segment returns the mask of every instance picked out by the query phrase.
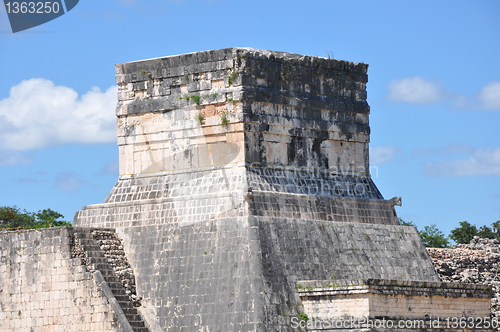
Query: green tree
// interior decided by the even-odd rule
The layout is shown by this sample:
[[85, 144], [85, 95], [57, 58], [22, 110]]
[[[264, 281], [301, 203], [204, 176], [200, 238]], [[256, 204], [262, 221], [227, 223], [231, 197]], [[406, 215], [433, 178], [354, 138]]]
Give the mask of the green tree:
[[496, 239], [500, 241], [500, 221], [496, 221], [489, 226], [484, 225], [480, 227], [476, 235], [482, 238]]
[[484, 225], [480, 227], [476, 235], [482, 238], [487, 238], [492, 239], [496, 238], [496, 235], [492, 229], [492, 228], [489, 227], [485, 225]]
[[419, 231], [419, 233], [425, 246], [427, 247], [442, 248], [446, 248], [450, 245], [448, 237], [444, 235], [444, 233], [437, 228], [436, 223], [429, 226], [425, 226], [423, 230]]
[[50, 209], [41, 210], [36, 213], [28, 212], [26, 210], [22, 210], [16, 206], [8, 207], [9, 206], [0, 207], [0, 228], [40, 228], [60, 226], [67, 226], [71, 225], [70, 223], [59, 219], [64, 217], [63, 215]]
[[494, 232], [495, 236], [496, 239], [500, 241], [500, 220], [497, 221], [491, 224], [492, 231]]
[[400, 225], [407, 226], [411, 226], [416, 227], [416, 226], [413, 221], [407, 222], [405, 221], [401, 218], [399, 218], [399, 221]]
[[58, 220], [56, 219], [63, 218], [65, 217], [61, 214], [57, 212], [50, 209], [44, 209], [35, 214], [36, 220], [34, 229], [35, 228], [57, 227], [60, 226], [69, 226], [72, 224], [70, 223], [62, 220]]
[[400, 225], [407, 226], [411, 226], [416, 227], [424, 245], [427, 247], [445, 248], [449, 247], [450, 243], [449, 242], [449, 238], [437, 228], [436, 224], [432, 224], [431, 226], [425, 226], [424, 229], [419, 231], [414, 222], [411, 221], [409, 222], [404, 221], [402, 218], [399, 218]]
[[5, 206], [0, 208], [0, 228], [11, 228], [26, 227], [30, 227], [34, 225], [35, 219], [33, 213], [30, 213], [25, 210], [22, 210], [16, 206], [9, 207]]
[[458, 224], [461, 226], [454, 229], [451, 232], [450, 238], [459, 244], [469, 244], [473, 237], [477, 235], [478, 231], [476, 226], [475, 225], [471, 225], [468, 221], [463, 221]]

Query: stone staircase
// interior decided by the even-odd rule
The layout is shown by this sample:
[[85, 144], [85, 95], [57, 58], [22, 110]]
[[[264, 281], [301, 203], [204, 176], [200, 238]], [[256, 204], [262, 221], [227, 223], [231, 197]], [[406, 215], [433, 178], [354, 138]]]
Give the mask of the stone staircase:
[[149, 332], [143, 320], [136, 307], [140, 305], [140, 300], [135, 293], [135, 278], [131, 268], [127, 260], [120, 240], [116, 235], [114, 229], [92, 228], [74, 228], [74, 236], [72, 253], [74, 257], [78, 257], [82, 259], [89, 272], [99, 271], [103, 277], [120, 306], [134, 332]]

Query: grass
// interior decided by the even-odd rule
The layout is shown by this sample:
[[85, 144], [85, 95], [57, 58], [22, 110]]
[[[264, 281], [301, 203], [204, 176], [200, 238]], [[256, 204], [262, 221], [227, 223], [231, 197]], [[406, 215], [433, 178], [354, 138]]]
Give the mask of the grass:
[[200, 105], [200, 98], [202, 98], [198, 95], [191, 95], [189, 96], [181, 97], [178, 99], [186, 99], [187, 101], [192, 100], [198, 105]]
[[144, 75], [150, 78], [152, 75], [149, 71], [148, 73], [146, 69], [141, 69], [140, 72]]
[[200, 125], [204, 125], [205, 119], [205, 117], [201, 112], [197, 114], [196, 117], [197, 119], [200, 124]]
[[198, 105], [200, 105], [200, 96], [198, 95], [194, 95], [190, 97], [192, 98], [191, 99]]
[[230, 86], [233, 84], [235, 79], [239, 76], [238, 72], [237, 72], [234, 70], [233, 70], [230, 75], [228, 79], [228, 82]]
[[297, 317], [299, 318], [299, 320], [306, 322], [308, 321], [308, 315], [306, 313], [302, 312], [300, 313], [299, 313]]
[[221, 123], [221, 124], [225, 126], [228, 125], [229, 125], [230, 122], [227, 116], [227, 112], [223, 112], [225, 113], [222, 113], [220, 117]]
[[297, 290], [301, 290], [312, 291], [313, 289], [313, 287], [309, 286], [304, 286], [300, 284], [297, 284], [296, 287]]

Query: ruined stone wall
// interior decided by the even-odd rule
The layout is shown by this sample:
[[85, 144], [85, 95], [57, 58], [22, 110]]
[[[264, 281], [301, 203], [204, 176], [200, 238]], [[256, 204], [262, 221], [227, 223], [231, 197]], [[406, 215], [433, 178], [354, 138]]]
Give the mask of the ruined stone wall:
[[362, 176], [368, 176], [369, 108], [366, 99], [367, 65], [338, 60], [243, 48], [232, 48], [140, 61], [117, 65], [117, 82], [119, 86], [118, 123], [118, 143], [120, 147], [120, 175], [142, 174], [219, 165], [243, 161], [292, 167], [320, 167], [336, 174]]
[[[366, 225], [362, 228], [350, 223], [311, 222], [300, 220], [240, 217], [214, 220], [183, 226], [168, 224], [121, 228], [118, 235], [128, 244], [126, 252], [129, 262], [136, 271], [138, 293], [144, 297], [143, 302], [159, 330], [204, 328], [240, 331], [292, 331], [291, 318], [306, 310], [312, 317], [323, 317], [321, 313], [328, 312], [328, 317], [347, 309], [351, 313], [368, 309], [370, 317], [399, 314], [402, 318], [409, 306], [413, 309], [405, 317], [421, 318], [422, 313], [458, 314], [467, 311], [469, 315], [482, 317], [486, 307], [478, 307], [477, 298], [483, 295], [461, 285], [437, 286], [437, 278], [425, 251], [418, 251], [419, 236], [413, 227], [382, 225]], [[72, 227], [0, 233], [0, 331], [122, 331], [112, 306], [80, 257], [83, 249], [76, 246], [84, 234], [93, 234], [101, 247], [113, 253], [122, 247], [109, 229], [74, 229], [83, 234], [74, 236]], [[492, 244], [491, 248], [429, 249], [441, 275], [453, 280], [477, 283], [490, 282], [497, 286], [498, 244]], [[374, 284], [377, 291], [361, 300], [355, 295], [341, 300], [342, 306], [338, 308], [337, 299], [319, 302], [313, 298], [318, 291], [328, 297], [343, 290], [337, 284], [353, 285], [353, 280], [394, 277], [400, 280]], [[320, 280], [329, 285], [308, 291], [308, 281]], [[462, 291], [472, 293], [463, 299]], [[489, 306], [487, 296], [481, 305]], [[408, 282], [423, 279], [433, 282]], [[364, 288], [371, 289], [370, 282], [366, 282]], [[105, 256], [113, 262], [118, 258]], [[399, 288], [408, 288], [407, 294]], [[450, 299], [459, 295], [459, 300]]]
[[304, 280], [323, 280], [334, 285], [349, 280], [360, 280], [368, 278], [378, 278], [383, 279], [440, 281], [414, 227], [387, 225], [379, 225], [337, 222], [314, 222], [294, 219], [253, 217], [258, 228], [262, 255], [262, 268], [266, 292], [265, 296], [269, 301], [266, 308], [268, 315], [267, 326], [272, 326], [271, 331], [286, 331], [291, 325], [291, 317], [295, 316], [296, 305], [300, 304], [297, 285]]
[[266, 331], [262, 315], [265, 307], [262, 295], [264, 289], [260, 261], [260, 250], [256, 232], [246, 217], [237, 217], [204, 221], [184, 226], [176, 224], [167, 224], [122, 228], [118, 229], [119, 234], [128, 245], [125, 249], [138, 281], [137, 292], [142, 298], [142, 305], [149, 308], [163, 331], [191, 331], [195, 330], [214, 331]]
[[368, 176], [368, 150], [369, 132], [368, 117], [369, 109], [366, 99], [367, 65], [329, 59], [277, 54], [270, 52], [249, 52], [241, 55], [237, 62], [241, 76], [243, 106], [242, 110], [245, 115], [246, 160], [259, 163], [304, 168], [320, 168], [329, 170], [333, 175]]
[[361, 227], [356, 223], [317, 221], [284, 218], [250, 217], [241, 217], [209, 219], [190, 224], [168, 223], [130, 227], [118, 227], [117, 232], [126, 245], [124, 249], [137, 278], [137, 294], [142, 297], [142, 304], [151, 310], [158, 319], [161, 327], [167, 330], [175, 327], [204, 326], [216, 330], [219, 322], [232, 322], [230, 326], [239, 331], [290, 331], [291, 327], [290, 318], [299, 315], [301, 308], [296, 286], [299, 280], [329, 280], [333, 283], [348, 279], [379, 278], [392, 278], [402, 280], [420, 280], [435, 281], [439, 280], [414, 227], [368, 224]]
[[52, 228], [47, 229], [19, 231], [13, 232], [0, 232], [0, 331], [17, 331], [21, 332], [44, 331], [89, 331], [110, 332], [118, 330], [118, 325], [112, 309], [107, 299], [79, 258], [72, 258], [70, 247], [70, 232], [68, 228]]
[[117, 131], [120, 156], [120, 178], [103, 204], [87, 206], [75, 216], [75, 224], [85, 226], [123, 227], [178, 222], [183, 224], [221, 217], [251, 215], [398, 225], [393, 201], [385, 201], [370, 177], [368, 152], [369, 132], [368, 116], [369, 107], [366, 101], [367, 65], [338, 60], [243, 48], [231, 48], [134, 62], [117, 65], [117, 81], [120, 90], [117, 110], [118, 124]]
[[342, 282], [333, 282], [328, 280], [314, 281], [299, 281], [299, 292], [304, 308], [304, 312], [308, 314], [307, 331], [377, 331], [381, 332], [398, 331], [417, 331], [421, 332], [434, 331], [493, 331], [491, 320], [489, 316], [490, 302], [492, 292], [490, 286], [439, 282], [422, 282], [403, 280], [364, 279], [366, 280], [350, 280]]
[[347, 278], [381, 278], [436, 281], [437, 277], [415, 229], [400, 226], [394, 208], [401, 201], [384, 199], [371, 179], [368, 168], [369, 110], [366, 100], [367, 65], [330, 59], [244, 48], [231, 48], [120, 64], [116, 66], [119, 93], [117, 134], [120, 154], [120, 177], [104, 203], [87, 206], [75, 215], [74, 226], [116, 228], [137, 278], [137, 295], [157, 319], [162, 329], [200, 327], [217, 330], [219, 325], [242, 331], [291, 331], [290, 318], [300, 312], [300, 299], [295, 287], [298, 280], [322, 279], [343, 280]]
[[[468, 244], [454, 245], [451, 249], [431, 248], [426, 248], [436, 267], [436, 270], [443, 281], [477, 284], [491, 285], [495, 293], [491, 303], [491, 312], [493, 316], [500, 320], [500, 246], [497, 240], [493, 239], [484, 239], [476, 237]], [[496, 331], [500, 331], [499, 327]]]
[[[183, 170], [221, 165], [244, 161], [243, 146], [243, 124], [236, 119], [239, 105], [237, 95], [236, 80], [230, 82], [229, 78], [234, 67], [231, 49], [149, 60], [117, 65], [117, 81], [119, 88], [119, 102], [117, 110], [118, 122], [117, 134], [120, 153], [120, 175], [147, 174], [164, 171]], [[221, 127], [223, 114], [232, 123]]]
[[[366, 99], [367, 65], [338, 60], [243, 48], [231, 48], [120, 64], [116, 66], [119, 91], [117, 134], [120, 154], [120, 178], [103, 204], [86, 206], [75, 215], [74, 225], [88, 227], [113, 227], [123, 239], [124, 249], [138, 280], [137, 291], [145, 307], [150, 308], [162, 328], [198, 326], [217, 329], [216, 320], [233, 323], [236, 330], [290, 331], [289, 314], [299, 314], [300, 303], [294, 284], [297, 280], [316, 278], [370, 277], [435, 280], [436, 276], [422, 247], [415, 232], [400, 229], [394, 206], [398, 201], [384, 199], [371, 179], [368, 168], [369, 108]], [[370, 224], [365, 235], [349, 223]]]
[[[310, 296], [299, 289], [299, 283], [321, 281], [336, 283], [373, 278], [412, 281], [410, 295], [385, 284], [377, 288], [396, 296], [390, 304], [401, 311], [397, 304], [424, 291], [418, 281], [437, 283], [439, 279], [414, 227], [400, 226], [394, 208], [401, 199], [385, 200], [371, 179], [368, 168], [369, 108], [366, 102], [367, 65], [329, 59], [245, 48], [231, 48], [120, 64], [116, 66], [119, 94], [117, 131], [120, 157], [120, 177], [104, 203], [87, 206], [74, 215], [74, 237], [68, 228], [2, 234], [0, 270], [2, 318], [9, 319], [8, 326], [46, 330], [77, 330], [145, 332], [149, 331], [229, 331], [292, 332], [291, 318], [305, 313], [301, 299]], [[30, 303], [50, 299], [49, 311], [39, 305]], [[467, 305], [484, 304], [483, 297], [475, 302], [467, 297]], [[374, 315], [383, 314], [382, 296]], [[429, 302], [414, 302], [427, 311]], [[24, 310], [33, 322], [23, 319]], [[463, 302], [453, 308], [463, 308]]]

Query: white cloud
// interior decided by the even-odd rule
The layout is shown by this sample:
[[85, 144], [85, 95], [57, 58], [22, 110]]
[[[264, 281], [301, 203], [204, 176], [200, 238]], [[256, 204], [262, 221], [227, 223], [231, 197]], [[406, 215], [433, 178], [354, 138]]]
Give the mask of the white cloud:
[[412, 153], [413, 155], [422, 156], [442, 155], [459, 154], [469, 154], [473, 153], [476, 149], [468, 145], [461, 144], [457, 143], [449, 143], [447, 146], [438, 148], [416, 148]]
[[33, 158], [34, 157], [30, 157], [18, 152], [4, 151], [0, 153], [0, 166], [11, 166], [17, 164], [28, 164], [32, 162]]
[[39, 78], [26, 80], [11, 88], [9, 97], [0, 101], [0, 149], [23, 151], [68, 143], [105, 143], [115, 141], [115, 116], [114, 111], [117, 101], [116, 94], [117, 90], [116, 86], [111, 87], [104, 92], [95, 87], [80, 97], [73, 89], [63, 86], [56, 86], [49, 80]]
[[500, 148], [484, 148], [475, 150], [468, 158], [463, 159], [432, 162], [428, 162], [424, 164], [425, 172], [430, 176], [440, 177], [451, 176], [461, 176], [484, 175], [500, 175]]
[[370, 149], [370, 163], [373, 164], [380, 164], [393, 160], [398, 152], [400, 151], [400, 147], [392, 146], [377, 145], [375, 146], [371, 146]]
[[434, 81], [426, 80], [420, 77], [410, 77], [406, 78], [392, 80], [389, 84], [388, 88], [389, 90], [388, 99], [397, 102], [404, 102], [414, 104], [429, 104], [441, 102], [447, 98], [449, 93], [442, 89], [441, 84]]
[[71, 192], [77, 191], [79, 188], [87, 184], [85, 180], [83, 180], [82, 176], [76, 173], [72, 172], [63, 172], [58, 174], [55, 180], [55, 183], [56, 187], [64, 191]]
[[494, 110], [500, 110], [500, 81], [494, 81], [484, 86], [479, 94], [479, 99], [482, 103], [485, 109]]
[[108, 163], [102, 168], [98, 171], [98, 175], [118, 175], [119, 171], [119, 163], [118, 159]]
[[475, 109], [500, 110], [500, 81], [493, 81], [484, 86], [478, 94], [472, 96], [468, 96], [463, 94], [459, 94], [443, 89], [441, 84], [435, 81], [425, 79], [421, 77], [407, 77], [405, 78], [392, 80], [388, 86], [388, 100], [395, 102], [402, 102], [421, 105], [448, 102], [450, 107], [458, 109]]
[[15, 182], [20, 183], [38, 183], [45, 182], [47, 181], [46, 176], [47, 178], [48, 173], [44, 171], [40, 171], [31, 175], [15, 180]]

